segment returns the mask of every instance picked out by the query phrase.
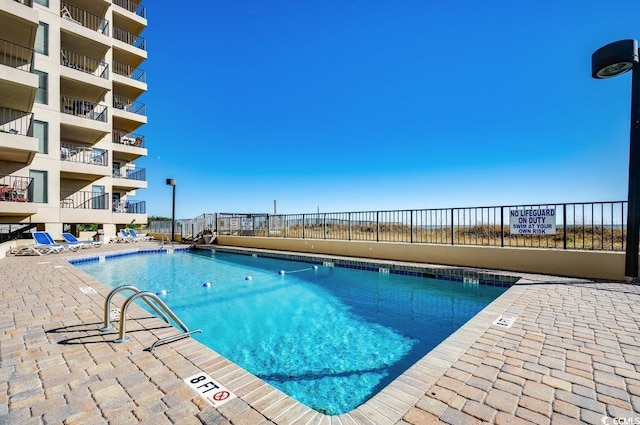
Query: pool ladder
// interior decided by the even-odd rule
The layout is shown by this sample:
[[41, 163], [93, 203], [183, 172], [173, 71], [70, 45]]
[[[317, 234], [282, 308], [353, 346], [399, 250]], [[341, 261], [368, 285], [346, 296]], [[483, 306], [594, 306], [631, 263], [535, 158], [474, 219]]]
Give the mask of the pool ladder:
[[128, 342], [130, 339], [126, 334], [126, 316], [129, 306], [138, 298], [146, 302], [149, 307], [157, 313], [166, 323], [170, 324], [170, 318], [182, 329], [182, 333], [161, 338], [154, 342], [149, 349], [150, 353], [154, 350], [156, 346], [162, 343], [167, 342], [189, 336], [193, 334], [202, 332], [201, 329], [190, 330], [155, 293], [147, 291], [141, 291], [137, 287], [129, 285], [123, 285], [112, 290], [108, 295], [105, 301], [104, 310], [104, 327], [100, 328], [100, 332], [112, 332], [115, 328], [111, 323], [111, 313], [110, 308], [112, 299], [115, 294], [127, 290], [135, 293], [126, 299], [120, 312], [119, 325], [119, 338], [113, 342], [120, 343]]

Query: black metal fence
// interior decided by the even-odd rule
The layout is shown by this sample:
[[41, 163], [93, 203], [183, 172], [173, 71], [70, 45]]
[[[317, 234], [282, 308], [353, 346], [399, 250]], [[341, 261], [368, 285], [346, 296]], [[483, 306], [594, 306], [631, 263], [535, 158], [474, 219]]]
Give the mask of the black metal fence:
[[35, 50], [12, 42], [4, 39], [0, 38], [0, 64], [25, 71], [26, 72], [31, 72], [33, 66]]
[[120, 28], [114, 27], [113, 37], [116, 39], [121, 41], [134, 47], [138, 48], [142, 50], [146, 50], [146, 40], [142, 37]]
[[64, 2], [61, 2], [61, 10], [60, 14], [63, 19], [73, 22], [90, 29], [98, 32], [107, 36], [109, 35], [109, 21], [86, 10]]
[[146, 7], [141, 5], [137, 2], [129, 0], [113, 0], [113, 3], [119, 6], [124, 8], [129, 11], [132, 12], [141, 17], [146, 18]]
[[21, 111], [4, 107], [0, 107], [0, 133], [6, 133], [27, 136], [33, 136], [33, 113], [31, 112]]
[[627, 201], [567, 203], [431, 209], [349, 212], [274, 215], [262, 214], [217, 214], [216, 227], [218, 234], [249, 236], [318, 239], [463, 245], [621, 251], [625, 249], [625, 238], [627, 215]]
[[118, 109], [137, 114], [142, 115], [146, 115], [146, 105], [140, 102], [134, 101], [118, 95], [113, 95], [113, 106]]
[[82, 191], [70, 192], [62, 191], [60, 197], [60, 208], [84, 209], [101, 210], [109, 209], [111, 203], [109, 193], [102, 193], [87, 191]]
[[115, 61], [113, 61], [113, 70], [116, 74], [125, 76], [134, 80], [146, 83], [146, 71], [139, 69], [127, 64]]
[[70, 68], [105, 79], [109, 79], [108, 65], [105, 61], [88, 57], [88, 56], [65, 49], [61, 49], [60, 56], [61, 65]]

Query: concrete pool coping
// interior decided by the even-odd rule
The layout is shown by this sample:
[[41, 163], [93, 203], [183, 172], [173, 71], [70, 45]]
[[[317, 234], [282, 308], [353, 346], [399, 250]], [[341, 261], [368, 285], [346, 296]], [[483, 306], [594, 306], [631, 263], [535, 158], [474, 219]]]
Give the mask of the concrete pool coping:
[[[327, 424], [482, 423], [602, 423], [603, 418], [640, 417], [640, 316], [633, 308], [640, 300], [640, 287], [620, 283], [506, 273], [521, 279], [481, 312], [362, 406], [342, 416], [325, 416], [302, 405], [189, 337], [157, 348], [153, 353], [145, 351], [156, 339], [176, 331], [134, 305], [128, 323], [129, 344], [114, 344], [117, 335], [99, 333], [104, 299], [110, 289], [66, 261], [73, 257], [158, 247], [157, 243], [109, 244], [94, 250], [37, 257], [10, 257], [0, 260], [0, 401], [0, 422], [15, 423], [63, 422], [68, 423], [148, 423]], [[202, 370], [239, 396], [215, 410], [182, 381]], [[517, 317], [509, 329], [493, 324], [500, 315]]]

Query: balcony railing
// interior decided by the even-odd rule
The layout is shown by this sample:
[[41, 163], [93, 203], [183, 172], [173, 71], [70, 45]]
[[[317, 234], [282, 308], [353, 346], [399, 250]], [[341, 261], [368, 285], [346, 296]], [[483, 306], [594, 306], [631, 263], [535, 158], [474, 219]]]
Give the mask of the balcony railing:
[[61, 112], [72, 115], [103, 122], [107, 122], [107, 107], [102, 105], [96, 104], [92, 102], [80, 99], [73, 98], [65, 96], [61, 96]]
[[4, 133], [17, 134], [25, 136], [33, 136], [33, 113], [11, 109], [12, 108], [0, 107], [0, 133]]
[[102, 193], [86, 191], [79, 191], [75, 192], [65, 191], [61, 191], [60, 202], [60, 207], [63, 208], [82, 209], [103, 210], [107, 210], [110, 205], [109, 201], [110, 197], [108, 193]]
[[14, 0], [17, 1], [17, 2], [29, 7], [33, 7], [33, 3], [32, 0]]
[[146, 18], [146, 8], [138, 3], [130, 0], [113, 0], [113, 3], [143, 18]]
[[5, 175], [4, 175], [0, 177], [0, 201], [17, 202], [29, 202], [33, 199], [32, 194], [32, 186], [33, 178]]
[[113, 60], [113, 69], [114, 73], [128, 77], [134, 80], [146, 83], [146, 71], [135, 68], [130, 65], [114, 61]]
[[114, 108], [137, 114], [146, 116], [146, 105], [142, 103], [125, 98], [121, 96], [113, 95], [113, 104]]
[[113, 177], [118, 178], [134, 180], [139, 181], [146, 181], [146, 173], [145, 169], [141, 168], [137, 168], [134, 166], [113, 166]]
[[61, 5], [61, 10], [60, 14], [62, 18], [78, 24], [108, 36], [109, 34], [109, 21], [78, 7], [62, 2]]
[[34, 59], [35, 50], [0, 38], [0, 64], [14, 68], [27, 72], [31, 72]]
[[61, 65], [70, 68], [105, 79], [109, 79], [108, 68], [108, 64], [104, 61], [91, 58], [85, 55], [70, 51], [66, 49], [61, 49], [60, 57], [61, 61]]
[[122, 130], [113, 130], [112, 137], [113, 144], [114, 143], [125, 145], [145, 148], [145, 136], [140, 135], [132, 133], [128, 133]]
[[138, 48], [142, 50], [146, 50], [146, 40], [139, 36], [117, 27], [114, 27], [113, 36], [114, 38], [132, 46]]
[[113, 212], [121, 213], [136, 214], [146, 214], [146, 201], [128, 201], [122, 200], [117, 202], [114, 202], [112, 208]]
[[103, 166], [108, 166], [108, 151], [90, 146], [71, 143], [61, 143], [60, 154], [61, 161], [66, 161]]

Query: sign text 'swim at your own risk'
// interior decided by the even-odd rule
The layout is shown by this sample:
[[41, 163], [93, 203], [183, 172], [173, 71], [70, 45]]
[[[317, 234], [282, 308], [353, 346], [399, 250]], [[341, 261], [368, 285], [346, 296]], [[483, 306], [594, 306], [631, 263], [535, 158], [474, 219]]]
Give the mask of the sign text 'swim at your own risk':
[[540, 209], [523, 209], [510, 211], [510, 233], [513, 235], [556, 235], [556, 209]]

